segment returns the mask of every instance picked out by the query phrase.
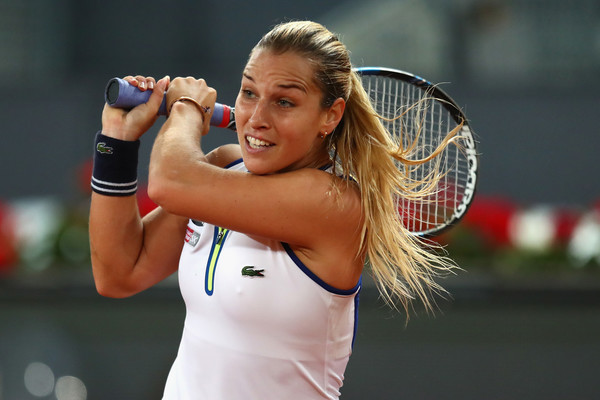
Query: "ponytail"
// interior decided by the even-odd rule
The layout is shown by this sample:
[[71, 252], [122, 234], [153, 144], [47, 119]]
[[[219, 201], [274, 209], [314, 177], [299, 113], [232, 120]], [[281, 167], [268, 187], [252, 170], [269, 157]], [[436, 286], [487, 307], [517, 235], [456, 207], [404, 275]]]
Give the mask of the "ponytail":
[[381, 295], [389, 305], [394, 306], [399, 301], [408, 312], [410, 300], [419, 298], [428, 309], [432, 309], [431, 293], [444, 293], [443, 288], [435, 281], [435, 277], [451, 271], [456, 268], [452, 261], [440, 253], [438, 248], [412, 235], [404, 226], [399, 216], [396, 198], [400, 196], [409, 197], [421, 197], [428, 194], [421, 189], [416, 194], [414, 189], [418, 187], [435, 188], [435, 176], [428, 176], [429, 182], [411, 180], [404, 168], [398, 168], [397, 163], [416, 163], [408, 160], [411, 147], [396, 141], [385, 128], [374, 109], [357, 73], [352, 72], [350, 90], [343, 118], [330, 142], [336, 162], [344, 176], [350, 176], [357, 181], [360, 189], [364, 221], [361, 246], [358, 253], [366, 252], [368, 266]]

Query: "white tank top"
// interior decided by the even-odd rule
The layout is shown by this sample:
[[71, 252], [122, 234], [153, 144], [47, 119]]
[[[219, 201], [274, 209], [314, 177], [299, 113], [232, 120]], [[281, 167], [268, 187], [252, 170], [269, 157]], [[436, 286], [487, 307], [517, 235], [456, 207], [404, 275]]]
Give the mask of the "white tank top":
[[[311, 272], [298, 258], [287, 244], [273, 240], [255, 239], [239, 232], [224, 230], [209, 224], [189, 220], [179, 267], [179, 283], [187, 312], [179, 352], [168, 376], [163, 400], [206, 399], [216, 400], [315, 399], [338, 399], [356, 330], [360, 283], [352, 290], [339, 290], [328, 285]], [[246, 170], [241, 160], [230, 168]]]

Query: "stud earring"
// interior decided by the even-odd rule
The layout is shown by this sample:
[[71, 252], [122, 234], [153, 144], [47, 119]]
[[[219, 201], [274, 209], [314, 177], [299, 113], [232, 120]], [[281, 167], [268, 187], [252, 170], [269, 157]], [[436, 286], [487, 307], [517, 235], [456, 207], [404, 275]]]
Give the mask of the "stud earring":
[[321, 132], [319, 135], [320, 140], [321, 139], [324, 139], [327, 135], [327, 134], [326, 130], [325, 132]]

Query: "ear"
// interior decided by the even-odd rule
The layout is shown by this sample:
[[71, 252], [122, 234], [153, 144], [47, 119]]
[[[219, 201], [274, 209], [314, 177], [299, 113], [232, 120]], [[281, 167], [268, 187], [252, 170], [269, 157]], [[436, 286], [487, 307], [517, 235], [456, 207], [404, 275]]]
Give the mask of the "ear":
[[338, 97], [334, 102], [325, 112], [325, 118], [323, 123], [322, 130], [323, 131], [330, 133], [335, 129], [341, 120], [343, 116], [345, 108], [346, 103], [344, 99]]

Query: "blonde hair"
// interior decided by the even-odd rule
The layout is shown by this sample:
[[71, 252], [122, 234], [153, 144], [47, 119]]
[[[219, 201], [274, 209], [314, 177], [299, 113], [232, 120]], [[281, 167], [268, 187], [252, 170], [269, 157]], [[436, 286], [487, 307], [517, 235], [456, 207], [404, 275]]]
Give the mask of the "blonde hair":
[[[381, 295], [389, 305], [395, 307], [398, 300], [407, 311], [412, 299], [419, 298], [430, 311], [433, 307], [432, 293], [443, 293], [444, 289], [435, 281], [436, 277], [452, 271], [456, 266], [439, 248], [416, 237], [405, 228], [399, 216], [395, 199], [399, 196], [414, 198], [424, 198], [432, 193], [440, 177], [439, 173], [431, 173], [419, 181], [410, 180], [408, 171], [416, 165], [429, 161], [439, 153], [439, 147], [425, 160], [414, 160], [409, 157], [415, 146], [406, 146], [395, 140], [385, 128], [373, 107], [357, 73], [353, 71], [348, 50], [335, 35], [318, 23], [307, 21], [295, 21], [278, 25], [261, 39], [253, 51], [264, 49], [280, 54], [290, 51], [304, 56], [314, 64], [315, 78], [323, 93], [322, 106], [328, 107], [339, 97], [346, 101], [344, 116], [334, 132], [327, 137], [327, 145], [343, 175], [354, 177], [360, 189], [364, 221], [361, 234], [361, 245], [357, 254], [366, 254], [371, 273]], [[446, 147], [459, 129], [454, 129], [441, 146]], [[397, 162], [407, 167], [398, 169]]]

